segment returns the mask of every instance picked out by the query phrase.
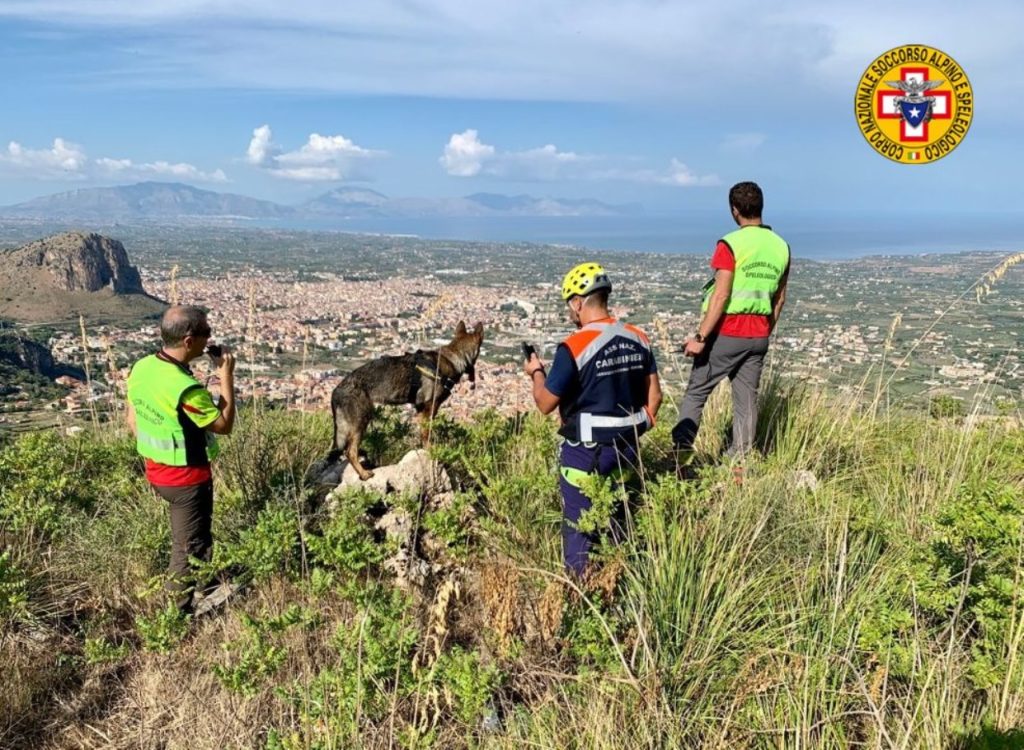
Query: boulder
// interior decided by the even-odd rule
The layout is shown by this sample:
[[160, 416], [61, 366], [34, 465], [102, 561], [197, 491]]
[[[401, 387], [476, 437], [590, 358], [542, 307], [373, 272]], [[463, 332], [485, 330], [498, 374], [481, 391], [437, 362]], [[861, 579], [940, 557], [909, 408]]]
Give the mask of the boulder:
[[426, 450], [421, 449], [408, 452], [398, 463], [373, 469], [373, 477], [365, 481], [360, 480], [354, 468], [346, 465], [338, 487], [356, 487], [384, 494], [391, 492], [419, 495], [434, 496], [452, 492], [451, 480], [445, 469], [438, 463], [430, 458]]

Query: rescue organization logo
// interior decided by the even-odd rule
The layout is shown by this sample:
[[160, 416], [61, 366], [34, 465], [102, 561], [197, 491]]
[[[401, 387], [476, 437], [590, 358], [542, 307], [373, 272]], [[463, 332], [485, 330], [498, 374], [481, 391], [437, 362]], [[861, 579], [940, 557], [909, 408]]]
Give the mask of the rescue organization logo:
[[956, 61], [944, 52], [928, 46], [915, 44], [893, 48], [876, 58], [867, 68], [861, 78], [855, 96], [855, 115], [861, 132], [867, 141], [878, 153], [895, 162], [917, 164], [935, 161], [947, 155], [959, 145], [967, 134], [973, 116], [973, 92], [967, 75]]

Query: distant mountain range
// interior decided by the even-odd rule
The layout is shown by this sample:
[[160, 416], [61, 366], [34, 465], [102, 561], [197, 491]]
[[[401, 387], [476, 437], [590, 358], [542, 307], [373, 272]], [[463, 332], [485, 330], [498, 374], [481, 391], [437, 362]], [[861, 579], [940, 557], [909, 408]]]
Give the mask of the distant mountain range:
[[36, 198], [19, 204], [0, 208], [0, 218], [60, 221], [157, 221], [222, 222], [242, 219], [255, 220], [328, 220], [332, 219], [518, 216], [621, 216], [643, 213], [639, 204], [613, 205], [586, 199], [537, 198], [527, 195], [510, 196], [487, 193], [478, 193], [459, 198], [392, 198], [370, 189], [345, 187], [337, 188], [297, 206], [289, 206], [235, 194], [214, 192], [179, 183], [145, 182], [126, 186], [80, 189]]

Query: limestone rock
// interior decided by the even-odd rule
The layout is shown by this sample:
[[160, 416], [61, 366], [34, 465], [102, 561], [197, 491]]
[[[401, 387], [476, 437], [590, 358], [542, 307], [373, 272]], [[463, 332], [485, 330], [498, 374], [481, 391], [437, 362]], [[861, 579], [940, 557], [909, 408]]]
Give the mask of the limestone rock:
[[452, 488], [451, 480], [444, 468], [430, 458], [426, 450], [421, 449], [408, 452], [397, 464], [372, 469], [374, 476], [365, 481], [360, 480], [354, 468], [346, 465], [339, 487], [357, 487], [384, 494], [390, 491], [419, 495], [433, 496], [451, 492]]
[[311, 485], [337, 487], [341, 482], [343, 473], [349, 464], [343, 459], [337, 459], [331, 460], [328, 456], [314, 463], [306, 473], [306, 483]]
[[374, 524], [376, 529], [383, 531], [388, 538], [394, 539], [404, 542], [408, 541], [412, 532], [412, 521], [409, 515], [406, 511], [399, 509], [391, 509]]
[[87, 321], [131, 320], [137, 325], [138, 321], [158, 317], [168, 305], [144, 292], [139, 271], [131, 264], [122, 242], [95, 233], [67, 232], [35, 241], [14, 249], [0, 249], [0, 316], [20, 322], [75, 320], [81, 316]]
[[131, 265], [122, 242], [93, 233], [68, 232], [39, 240], [28, 244], [15, 251], [12, 259], [16, 267], [25, 269], [43, 268], [48, 274], [55, 289], [71, 292], [77, 291], [94, 292], [106, 288], [121, 294], [145, 294], [137, 268]]
[[0, 342], [0, 363], [5, 363], [19, 369], [24, 369], [36, 374], [52, 377], [57, 376], [61, 371], [55, 367], [51, 351], [45, 346], [14, 332], [8, 333], [4, 330]]
[[404, 589], [408, 589], [422, 586], [432, 571], [431, 564], [410, 551], [408, 545], [403, 545], [396, 554], [383, 563], [383, 567], [396, 576], [396, 585]]

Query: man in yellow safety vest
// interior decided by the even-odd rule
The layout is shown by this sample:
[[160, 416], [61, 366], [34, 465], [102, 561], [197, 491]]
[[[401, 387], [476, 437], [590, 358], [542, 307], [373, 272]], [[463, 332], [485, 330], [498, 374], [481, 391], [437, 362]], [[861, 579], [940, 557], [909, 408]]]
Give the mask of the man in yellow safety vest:
[[[156, 492], [169, 503], [172, 543], [168, 587], [181, 611], [192, 612], [194, 587], [190, 557], [209, 561], [212, 550], [211, 528], [213, 501], [211, 461], [219, 454], [215, 434], [230, 434], [235, 420], [234, 356], [215, 346], [207, 347], [212, 332], [203, 309], [190, 306], [173, 306], [165, 312], [160, 325], [163, 346], [160, 351], [142, 358], [133, 367], [128, 379], [128, 423], [136, 437], [137, 450], [144, 459], [146, 476]], [[221, 392], [220, 404], [215, 404], [211, 394], [193, 375], [188, 363], [203, 355], [207, 350], [217, 369]]]
[[762, 368], [771, 334], [778, 320], [785, 302], [790, 263], [789, 245], [762, 221], [763, 193], [755, 182], [741, 182], [732, 187], [729, 194], [730, 211], [739, 228], [720, 239], [710, 264], [716, 275], [705, 286], [701, 320], [697, 331], [686, 340], [684, 352], [694, 360], [686, 392], [680, 408], [680, 419], [672, 432], [674, 444], [684, 465], [688, 464], [706, 400], [719, 382], [727, 376], [731, 380], [733, 396], [732, 442], [727, 454], [736, 459], [742, 458], [753, 446], [757, 422], [757, 397]]

